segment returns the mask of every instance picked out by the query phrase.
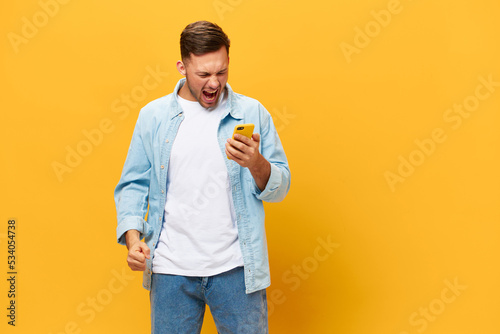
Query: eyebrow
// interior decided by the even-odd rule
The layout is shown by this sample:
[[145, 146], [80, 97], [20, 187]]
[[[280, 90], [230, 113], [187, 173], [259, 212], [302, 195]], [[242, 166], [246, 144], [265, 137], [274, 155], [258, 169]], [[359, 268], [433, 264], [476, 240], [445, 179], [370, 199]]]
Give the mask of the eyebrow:
[[[209, 74], [211, 73], [202, 71], [199, 71], [195, 72], [195, 74], [200, 75], [211, 75]], [[217, 72], [219, 74], [227, 71], [228, 69], [229, 68], [225, 68]]]

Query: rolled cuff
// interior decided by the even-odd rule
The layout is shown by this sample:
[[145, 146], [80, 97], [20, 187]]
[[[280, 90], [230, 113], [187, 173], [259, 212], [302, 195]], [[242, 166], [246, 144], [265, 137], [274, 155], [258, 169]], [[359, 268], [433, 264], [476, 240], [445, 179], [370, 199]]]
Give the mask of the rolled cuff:
[[252, 180], [254, 187], [254, 192], [256, 196], [259, 200], [270, 202], [277, 202], [282, 200], [286, 194], [286, 191], [279, 191], [283, 186], [287, 187], [287, 185], [284, 185], [283, 173], [280, 168], [275, 165], [271, 163], [271, 171], [269, 179], [264, 190], [260, 191], [255, 181], [256, 180]]
[[147, 232], [147, 222], [141, 217], [133, 216], [131, 217], [127, 217], [120, 222], [117, 227], [117, 240], [119, 244], [126, 245], [126, 241], [124, 235], [127, 231], [132, 229], [140, 231], [140, 239], [142, 239]]

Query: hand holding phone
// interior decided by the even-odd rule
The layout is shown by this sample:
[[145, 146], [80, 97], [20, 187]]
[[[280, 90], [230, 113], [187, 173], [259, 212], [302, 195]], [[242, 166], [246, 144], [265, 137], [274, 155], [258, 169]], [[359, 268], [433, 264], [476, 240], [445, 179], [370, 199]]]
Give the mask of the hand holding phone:
[[[243, 124], [235, 126], [232, 137], [234, 140], [234, 135], [236, 134], [240, 134], [250, 139], [251, 139], [253, 134], [254, 128], [254, 124], [250, 123], [246, 124]], [[231, 159], [229, 156], [228, 159]]]

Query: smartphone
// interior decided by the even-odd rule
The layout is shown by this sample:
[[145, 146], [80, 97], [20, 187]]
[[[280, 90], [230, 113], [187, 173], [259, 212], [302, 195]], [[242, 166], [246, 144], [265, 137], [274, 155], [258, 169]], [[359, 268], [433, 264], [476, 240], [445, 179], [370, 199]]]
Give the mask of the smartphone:
[[254, 124], [250, 124], [243, 124], [235, 126], [233, 133], [233, 140], [235, 134], [240, 134], [250, 138], [252, 137], [254, 128]]
[[[233, 133], [233, 140], [235, 134], [240, 134], [245, 136], [249, 138], [251, 138], [253, 134], [254, 128], [254, 124], [250, 123], [248, 124], [242, 124], [235, 126]], [[228, 159], [230, 159], [229, 156]]]

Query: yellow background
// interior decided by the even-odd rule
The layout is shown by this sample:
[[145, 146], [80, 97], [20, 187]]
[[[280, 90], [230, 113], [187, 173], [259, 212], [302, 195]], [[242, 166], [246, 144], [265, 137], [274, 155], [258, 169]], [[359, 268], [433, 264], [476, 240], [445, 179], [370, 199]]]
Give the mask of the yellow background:
[[[269, 320], [271, 333], [405, 334], [410, 333], [500, 333], [499, 205], [500, 195], [499, 120], [500, 86], [481, 87], [481, 78], [500, 82], [500, 4], [496, 1], [432, 1], [428, 0], [304, 1], [227, 0], [201, 1], [120, 1], [74, 0], [46, 7], [33, 0], [3, 2], [0, 13], [1, 59], [1, 238], [0, 325], [1, 333], [149, 333], [149, 294], [141, 286], [142, 274], [127, 271], [126, 249], [115, 242], [116, 217], [113, 198], [139, 109], [149, 101], [172, 92], [179, 77], [174, 64], [179, 57], [178, 36], [186, 24], [203, 18], [220, 24], [232, 40], [229, 82], [235, 91], [260, 100], [273, 115], [288, 157], [292, 173], [292, 189], [284, 202], [265, 206], [273, 286], [267, 291], [272, 312]], [[7, 326], [7, 219], [17, 218], [17, 327]], [[67, 165], [68, 148], [87, 153], [58, 177], [53, 164]], [[89, 147], [83, 131], [91, 132], [101, 126], [107, 131]], [[468, 116], [460, 116], [449, 109], [468, 102], [475, 106]], [[149, 70], [160, 70], [159, 81], [150, 80], [146, 90], [142, 83]], [[207, 318], [202, 334], [216, 333], [211, 317]], [[434, 129], [441, 131], [441, 142], [430, 143]], [[136, 99], [127, 107], [121, 99], [133, 93]], [[411, 157], [418, 167], [400, 167]], [[427, 143], [427, 155], [415, 143]], [[36, 30], [26, 28], [37, 22]], [[459, 285], [455, 292], [448, 285]]]

